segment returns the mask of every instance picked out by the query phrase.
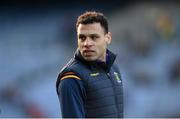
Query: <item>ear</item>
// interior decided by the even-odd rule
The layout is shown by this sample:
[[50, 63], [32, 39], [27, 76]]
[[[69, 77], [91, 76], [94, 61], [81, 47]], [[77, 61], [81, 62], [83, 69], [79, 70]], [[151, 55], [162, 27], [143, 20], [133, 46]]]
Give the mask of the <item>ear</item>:
[[109, 31], [106, 35], [106, 40], [107, 44], [110, 44], [112, 39], [112, 35]]

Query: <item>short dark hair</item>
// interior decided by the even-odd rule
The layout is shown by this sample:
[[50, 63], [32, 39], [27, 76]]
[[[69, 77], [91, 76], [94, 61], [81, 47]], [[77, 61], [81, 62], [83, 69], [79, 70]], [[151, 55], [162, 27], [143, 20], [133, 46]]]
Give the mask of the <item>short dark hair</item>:
[[79, 16], [76, 23], [76, 30], [78, 28], [79, 24], [89, 24], [96, 23], [100, 23], [100, 25], [104, 28], [104, 32], [107, 33], [108, 33], [108, 23], [107, 19], [104, 15], [103, 13], [93, 11], [90, 11], [86, 12]]

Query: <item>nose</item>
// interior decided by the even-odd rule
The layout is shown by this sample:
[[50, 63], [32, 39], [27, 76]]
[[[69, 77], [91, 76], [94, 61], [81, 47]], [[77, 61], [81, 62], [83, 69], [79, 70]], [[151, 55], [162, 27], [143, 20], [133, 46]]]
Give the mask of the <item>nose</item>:
[[84, 46], [88, 47], [93, 45], [92, 44], [92, 43], [90, 38], [87, 38], [84, 43]]

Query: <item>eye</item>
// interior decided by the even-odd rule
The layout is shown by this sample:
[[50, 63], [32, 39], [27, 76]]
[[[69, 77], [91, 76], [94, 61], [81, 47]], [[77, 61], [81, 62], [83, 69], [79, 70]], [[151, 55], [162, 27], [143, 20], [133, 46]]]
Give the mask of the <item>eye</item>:
[[97, 35], [92, 35], [90, 36], [93, 41], [94, 41], [99, 38]]
[[82, 35], [81, 36], [80, 34], [78, 39], [82, 40], [80, 41], [85, 41], [86, 40], [86, 36]]

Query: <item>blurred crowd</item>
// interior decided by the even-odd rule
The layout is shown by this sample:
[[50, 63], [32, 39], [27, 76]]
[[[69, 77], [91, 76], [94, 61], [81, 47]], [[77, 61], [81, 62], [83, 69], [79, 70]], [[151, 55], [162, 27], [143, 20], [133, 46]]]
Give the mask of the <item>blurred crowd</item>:
[[[110, 9], [104, 6], [102, 7], [99, 6], [93, 9], [98, 10], [105, 13], [109, 21], [109, 26], [113, 36], [112, 45], [108, 47], [115, 52], [119, 56], [117, 57], [124, 84], [125, 104], [125, 117], [180, 117], [180, 92], [179, 94], [180, 86], [180, 29], [180, 17], [179, 13], [180, 9], [180, 4], [171, 2], [166, 3], [158, 2], [138, 2], [122, 8]], [[55, 87], [56, 78], [58, 73], [62, 67], [70, 58], [73, 54], [76, 47], [75, 18], [86, 9], [74, 8], [66, 10], [58, 9], [46, 11], [41, 10], [37, 11], [31, 11], [22, 12], [21, 10], [0, 12], [0, 73], [1, 77], [0, 84], [0, 117], [28, 117], [32, 118], [55, 117], [61, 117], [60, 109]]]
[[111, 25], [113, 35], [114, 43], [113, 47], [117, 53], [119, 57], [119, 61], [124, 81], [125, 93], [126, 94], [125, 99], [126, 105], [125, 110], [126, 117], [180, 117], [180, 101], [179, 103], [180, 95], [179, 91], [180, 89], [180, 52], [179, 54], [180, 46], [180, 27], [179, 20], [180, 17], [178, 13], [180, 10], [179, 5], [174, 3], [168, 4], [157, 4], [141, 3], [127, 8], [123, 11], [112, 14]]

